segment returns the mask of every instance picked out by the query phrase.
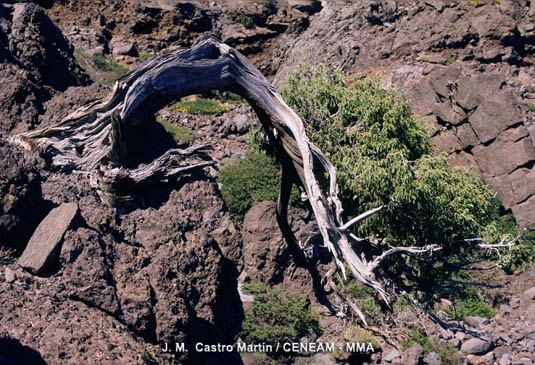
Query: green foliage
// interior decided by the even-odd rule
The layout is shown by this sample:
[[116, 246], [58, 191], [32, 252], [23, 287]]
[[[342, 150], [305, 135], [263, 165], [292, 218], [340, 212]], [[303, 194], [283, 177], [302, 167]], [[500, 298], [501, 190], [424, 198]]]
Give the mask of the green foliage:
[[406, 349], [415, 343], [419, 344], [423, 347], [424, 351], [424, 356], [432, 352], [439, 354], [444, 364], [450, 364], [452, 365], [461, 364], [462, 362], [460, 355], [455, 347], [449, 343], [439, 342], [437, 338], [433, 337], [429, 337], [421, 330], [417, 329], [412, 332], [411, 339], [403, 344]]
[[474, 6], [481, 6], [487, 4], [492, 4], [497, 5], [501, 4], [501, 0], [469, 0], [469, 3]]
[[255, 298], [251, 308], [246, 309], [243, 325], [243, 335], [247, 342], [257, 343], [293, 342], [297, 341], [311, 330], [318, 334], [322, 333], [318, 320], [318, 314], [311, 310], [309, 306], [309, 302], [304, 294], [293, 293], [288, 290], [281, 287], [273, 288], [269, 288], [262, 284], [255, 284]]
[[204, 115], [221, 113], [228, 112], [229, 108], [228, 104], [219, 101], [214, 99], [199, 98], [197, 97], [190, 100], [182, 101], [175, 103], [174, 106], [176, 110], [182, 113], [195, 115], [200, 114]]
[[238, 13], [234, 15], [234, 21], [241, 24], [247, 29], [251, 29], [255, 26], [253, 18], [250, 15], [242, 13]]
[[532, 227], [524, 232], [518, 244], [510, 250], [500, 257], [501, 265], [505, 272], [510, 274], [518, 269], [522, 270], [526, 269], [529, 265], [535, 261], [535, 229]]
[[[262, 152], [251, 150], [246, 153], [245, 157], [221, 169], [217, 176], [217, 180], [221, 185], [221, 190], [222, 196], [230, 211], [241, 221], [245, 214], [254, 203], [266, 200], [273, 201], [277, 199], [280, 189], [280, 181], [281, 177], [280, 169], [273, 158]], [[296, 191], [292, 196], [291, 201], [296, 203], [298, 199]]]
[[456, 61], [457, 59], [457, 55], [455, 54], [451, 54], [447, 56], [446, 61], [447, 64], [450, 64]]
[[[440, 305], [435, 305], [435, 311], [442, 310], [448, 314], [452, 318], [456, 320], [465, 320], [466, 317], [471, 316], [478, 316], [486, 318], [490, 318], [494, 316], [495, 313], [493, 308], [485, 301], [485, 295], [474, 286], [466, 285], [459, 285], [454, 287], [451, 293], [445, 296], [453, 303], [453, 307], [444, 307]], [[462, 270], [452, 274], [452, 279], [461, 283], [464, 282], [478, 282], [473, 271]]]
[[501, 217], [492, 224], [488, 226], [484, 235], [485, 239], [490, 242], [502, 239], [509, 241], [519, 237], [515, 245], [510, 249], [501, 254], [499, 259], [500, 265], [505, 272], [510, 274], [519, 269], [524, 269], [531, 263], [535, 261], [535, 227], [529, 226], [522, 230], [518, 227], [512, 213]]
[[190, 145], [193, 140], [193, 136], [190, 130], [178, 125], [171, 124], [167, 120], [163, 118], [158, 116], [155, 120], [160, 124], [161, 124], [166, 131], [171, 134], [175, 142], [179, 145], [183, 145], [185, 144]]
[[356, 304], [366, 316], [368, 321], [372, 323], [374, 322], [381, 312], [381, 307], [377, 298], [375, 290], [358, 282], [352, 278], [346, 283], [341, 283], [341, 287], [343, 292], [348, 294], [354, 299]]
[[248, 105], [248, 103], [244, 98], [237, 94], [233, 92], [227, 91], [223, 91], [217, 94], [216, 94], [218, 99], [222, 101], [223, 103], [232, 104], [239, 104], [239, 103], [243, 104]]
[[344, 333], [344, 342], [352, 343], [361, 342], [367, 343], [371, 343], [374, 348], [375, 349], [381, 348], [379, 342], [376, 336], [375, 336], [369, 331], [361, 327], [355, 325], [351, 325]]
[[419, 246], [430, 244], [439, 244], [445, 256], [458, 255], [465, 257], [470, 245], [459, 243], [460, 239], [480, 234], [497, 216], [497, 205], [493, 195], [476, 175], [468, 173], [459, 168], [451, 169], [447, 155], [431, 156], [432, 149], [429, 140], [429, 133], [397, 91], [383, 88], [378, 78], [359, 78], [349, 85], [342, 74], [324, 65], [314, 70], [305, 65], [300, 73], [291, 74], [281, 93], [288, 103], [304, 119], [309, 137], [331, 160], [337, 169], [342, 200], [347, 219], [379, 205], [385, 205], [386, 209], [356, 226], [357, 235], [365, 237], [375, 235], [387, 238], [390, 245]]
[[527, 108], [530, 112], [535, 112], [535, 104], [533, 103], [523, 102], [522, 105]]
[[489, 305], [477, 295], [469, 295], [464, 297], [461, 297], [454, 302], [454, 309], [450, 310], [446, 309], [445, 311], [452, 318], [456, 320], [463, 320], [469, 316], [478, 316], [486, 318], [490, 318], [494, 316], [494, 312], [493, 308]]
[[266, 153], [270, 156], [276, 157], [275, 151], [273, 147], [270, 143], [261, 126], [257, 126], [256, 128], [250, 128], [245, 136], [246, 143], [253, 151]]
[[258, 152], [248, 151], [243, 159], [241, 159], [232, 164], [225, 167], [220, 170], [217, 176], [218, 183], [221, 183], [221, 190], [222, 196], [230, 211], [241, 220], [247, 211], [255, 202], [259, 202], [265, 200], [276, 200], [280, 189], [280, 174], [272, 158], [262, 153]]
[[76, 49], [73, 54], [80, 65], [91, 77], [93, 81], [104, 84], [113, 84], [122, 76], [129, 71], [129, 69], [118, 63], [111, 58], [102, 54], [96, 54], [91, 56], [80, 50]]
[[247, 281], [242, 284], [242, 288], [245, 293], [247, 294], [254, 295], [263, 294], [267, 292], [267, 288], [265, 284], [261, 282], [257, 281]]
[[118, 63], [111, 58], [106, 56], [102, 54], [96, 54], [91, 57], [92, 61], [97, 69], [108, 74], [108, 76], [106, 79], [107, 83], [113, 83], [119, 79], [124, 74], [129, 71], [129, 69]]
[[139, 54], [139, 58], [143, 60], [144, 61], [145, 61], [155, 56], [153, 55], [155, 54], [153, 54], [146, 52], [140, 52]]
[[393, 312], [399, 313], [411, 310], [414, 305], [413, 303], [413, 299], [408, 295], [410, 294], [405, 294], [397, 298], [393, 305]]

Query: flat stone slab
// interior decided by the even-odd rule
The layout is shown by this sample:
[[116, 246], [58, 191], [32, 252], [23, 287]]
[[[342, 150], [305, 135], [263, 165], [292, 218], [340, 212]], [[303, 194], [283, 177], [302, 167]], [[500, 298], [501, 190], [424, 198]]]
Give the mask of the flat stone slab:
[[52, 210], [43, 220], [36, 229], [23, 253], [17, 263], [32, 274], [41, 275], [54, 264], [58, 257], [60, 249], [60, 244], [65, 233], [78, 211], [78, 207], [76, 203], [66, 203]]

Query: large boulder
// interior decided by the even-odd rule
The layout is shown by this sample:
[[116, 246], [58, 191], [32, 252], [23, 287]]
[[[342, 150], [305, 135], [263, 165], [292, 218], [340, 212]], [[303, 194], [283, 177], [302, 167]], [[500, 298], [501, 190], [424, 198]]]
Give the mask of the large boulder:
[[42, 101], [47, 99], [49, 95], [42, 87], [34, 75], [29, 71], [10, 63], [0, 63], [0, 95], [0, 136], [4, 135], [9, 132], [18, 127], [19, 130], [25, 130], [29, 128], [34, 128], [37, 123], [39, 113], [42, 109]]
[[494, 139], [503, 131], [511, 125], [519, 123], [522, 119], [518, 106], [514, 104], [514, 99], [503, 96], [503, 97], [497, 100], [486, 100], [481, 103], [470, 117], [469, 122], [481, 142], [482, 143], [486, 143]]
[[43, 84], [48, 85], [61, 92], [71, 85], [76, 85], [88, 80], [86, 76], [81, 73], [73, 55], [74, 48], [67, 40], [59, 29], [38, 5], [31, 3], [21, 3], [13, 5], [11, 32], [9, 36], [9, 46], [12, 56], [16, 59], [27, 69], [36, 71], [39, 75]]
[[461, 347], [461, 351], [465, 354], [483, 355], [490, 351], [492, 347], [491, 343], [482, 339], [476, 338], [471, 338], [463, 343]]
[[[135, 210], [122, 217], [121, 229], [128, 245], [116, 245], [113, 249], [117, 258], [113, 264], [113, 273], [124, 321], [148, 338], [164, 342], [184, 342], [189, 349], [198, 341], [205, 343], [232, 343], [239, 330], [243, 315], [237, 287], [237, 277], [243, 266], [241, 252], [241, 236], [218, 194], [214, 183], [206, 181], [193, 181], [167, 193], [160, 191], [166, 197], [159, 197], [152, 208]], [[214, 362], [224, 361], [227, 355], [215, 354]]]
[[0, 79], [0, 136], [13, 130], [22, 131], [36, 127], [38, 116], [42, 111], [43, 103], [58, 91], [64, 91], [67, 87], [75, 85], [87, 85], [90, 81], [88, 76], [83, 73], [76, 63], [73, 52], [73, 47], [66, 39], [55, 25], [40, 7], [33, 3], [19, 3], [0, 8]]
[[403, 356], [403, 360], [405, 364], [410, 365], [416, 365], [420, 364], [424, 354], [424, 348], [419, 344], [418, 343], [414, 343], [411, 347], [404, 351]]
[[[295, 260], [288, 245], [282, 234], [277, 221], [276, 210], [276, 203], [272, 201], [264, 201], [256, 204], [246, 213], [242, 227], [243, 247], [243, 257], [245, 265], [244, 272], [251, 281], [259, 281], [269, 285], [282, 284], [291, 291], [303, 293], [310, 293], [314, 290], [313, 285], [312, 274], [305, 268], [295, 264]], [[322, 240], [316, 222], [307, 211], [302, 208], [291, 206], [288, 213], [288, 222], [298, 242], [303, 246], [306, 257], [317, 269], [320, 276], [325, 275], [329, 269], [328, 265], [331, 257], [326, 247], [321, 247]]]
[[61, 259], [63, 268], [63, 277], [65, 281], [69, 286], [69, 294], [71, 298], [87, 303], [91, 303], [91, 305], [104, 311], [115, 315], [119, 314], [120, 306], [115, 286], [115, 282], [110, 268], [111, 264], [110, 259], [107, 257], [105, 248], [106, 244], [97, 232], [84, 228], [79, 228], [75, 231], [69, 231], [65, 236], [64, 242], [61, 249]]
[[531, 300], [535, 300], [535, 287], [531, 287], [531, 288], [525, 290], [524, 293], [524, 294], [526, 298]]
[[509, 175], [519, 167], [527, 164], [535, 158], [535, 148], [532, 142], [529, 138], [524, 138], [516, 142], [505, 142], [497, 140], [487, 145], [482, 144], [477, 146], [473, 149], [473, 154], [482, 172], [485, 177], [493, 177], [503, 175]]
[[276, 217], [276, 203], [271, 201], [264, 201], [254, 205], [245, 215], [242, 229], [243, 243], [243, 250], [245, 269], [250, 279], [254, 281], [260, 281], [265, 283], [272, 284], [282, 281], [282, 276], [290, 258], [287, 244], [283, 238]]
[[0, 139], [0, 246], [9, 246], [17, 248], [26, 243], [42, 216], [45, 208], [41, 193], [40, 176], [35, 165], [34, 161], [27, 157], [19, 150], [11, 145], [7, 145]]
[[441, 356], [435, 352], [431, 352], [424, 358], [424, 362], [429, 365], [441, 365], [443, 364]]
[[124, 55], [129, 56], [137, 56], [137, 52], [135, 43], [126, 39], [122, 38], [114, 37], [110, 42], [110, 46], [112, 50], [114, 56]]

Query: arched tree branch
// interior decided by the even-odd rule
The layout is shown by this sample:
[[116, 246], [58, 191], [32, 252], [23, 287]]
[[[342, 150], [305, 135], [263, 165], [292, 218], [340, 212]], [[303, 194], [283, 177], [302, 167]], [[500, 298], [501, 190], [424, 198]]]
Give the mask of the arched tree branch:
[[[117, 194], [116, 186], [129, 186], [161, 179], [167, 179], [191, 170], [207, 166], [211, 163], [201, 159], [191, 163], [195, 157], [200, 158], [200, 150], [207, 146], [197, 146], [189, 149], [169, 151], [147, 166], [127, 168], [124, 162], [133, 146], [129, 146], [127, 137], [136, 123], [141, 123], [135, 117], [144, 107], [161, 108], [171, 101], [188, 95], [201, 93], [216, 89], [233, 91], [246, 99], [255, 111], [278, 154], [284, 161], [284, 173], [298, 178], [283, 179], [280, 204], [288, 204], [288, 185], [298, 179], [305, 189], [324, 242], [332, 254], [338, 268], [345, 277], [347, 267], [358, 281], [375, 289], [388, 304], [388, 297], [382, 286], [376, 279], [373, 271], [378, 267], [377, 259], [368, 263], [358, 256], [349, 241], [351, 234], [357, 244], [365, 244], [347, 229], [358, 221], [380, 211], [381, 207], [365, 213], [345, 224], [342, 220], [342, 205], [339, 199], [335, 168], [323, 152], [308, 140], [303, 121], [285, 102], [259, 71], [240, 53], [228, 46], [213, 39], [205, 39], [189, 49], [150, 59], [121, 78], [116, 84], [110, 96], [106, 100], [94, 102], [72, 113], [55, 126], [14, 136], [11, 140], [27, 148], [39, 150], [50, 162], [53, 168], [88, 172], [104, 196]], [[315, 176], [314, 162], [319, 162], [323, 170], [330, 174], [329, 191], [323, 193]], [[288, 228], [280, 218], [286, 219], [286, 207], [278, 207], [280, 228]]]

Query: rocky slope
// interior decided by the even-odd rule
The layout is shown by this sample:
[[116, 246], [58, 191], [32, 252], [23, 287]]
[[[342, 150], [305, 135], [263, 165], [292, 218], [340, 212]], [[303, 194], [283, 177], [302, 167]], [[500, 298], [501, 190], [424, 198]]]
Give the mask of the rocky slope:
[[386, 1], [326, 2], [323, 10], [311, 18], [311, 26], [301, 35], [284, 35], [276, 48], [271, 66], [276, 71], [275, 84], [281, 84], [288, 72], [295, 69], [304, 59], [313, 64], [325, 61], [350, 73], [380, 74], [385, 83], [401, 89], [411, 101], [415, 111], [427, 120], [434, 131], [433, 141], [439, 150], [452, 154], [455, 165], [471, 166], [496, 191], [506, 210], [511, 210], [521, 225], [535, 223], [535, 183], [533, 176], [535, 131], [533, 109], [535, 95], [533, 39], [535, 35], [533, 6], [527, 1], [438, 1]]
[[[162, 354], [160, 343], [184, 340], [188, 346], [201, 338], [206, 343], [234, 343], [243, 315], [235, 281], [242, 267], [241, 236], [225, 207], [213, 178], [203, 175], [158, 188], [144, 197], [143, 204], [121, 210], [103, 206], [84, 176], [48, 171], [40, 157], [26, 154], [7, 142], [3, 136], [1, 143], [1, 180], [0, 240], [2, 269], [0, 316], [3, 330], [0, 341], [0, 362], [47, 363], [141, 363], [148, 361], [177, 361], [182, 355]], [[98, 85], [78, 86], [90, 83], [89, 77], [81, 71], [73, 55], [74, 47], [41, 9], [33, 4], [1, 5], [3, 47], [2, 60], [3, 104], [1, 108], [2, 136], [55, 123], [78, 106], [108, 91], [107, 87]], [[39, 261], [24, 258], [17, 261], [37, 225], [52, 208], [70, 202], [79, 207], [75, 216], [60, 224], [58, 216], [49, 216], [40, 237], [33, 237], [37, 244], [51, 243], [49, 258], [57, 263], [35, 270], [29, 269]], [[235, 354], [217, 356], [218, 362], [236, 364]], [[189, 362], [213, 363], [209, 356], [198, 358], [192, 355]], [[40, 275], [35, 276], [21, 270], [20, 266]]]
[[[289, 71], [295, 70], [304, 62], [315, 64], [326, 61], [350, 74], [360, 73], [372, 75], [380, 74], [385, 83], [401, 89], [412, 102], [414, 109], [426, 119], [434, 132], [434, 141], [439, 150], [451, 154], [455, 165], [472, 166], [497, 193], [506, 210], [511, 210], [521, 225], [535, 223], [534, 146], [534, 119], [535, 87], [533, 75], [535, 29], [532, 24], [535, 12], [529, 1], [371, 1], [348, 2], [344, 1], [229, 1], [219, 3], [175, 1], [133, 2], [119, 2], [110, 7], [82, 2], [54, 3], [48, 11], [74, 45], [88, 53], [110, 52], [118, 59], [128, 63], [135, 62], [136, 56], [159, 53], [190, 45], [200, 37], [209, 34], [220, 38], [252, 58], [263, 72], [273, 77], [274, 85], [281, 85]], [[497, 160], [495, 151], [506, 151]]]
[[[327, 61], [349, 73], [379, 74], [386, 84], [400, 88], [434, 132], [433, 141], [438, 150], [452, 154], [454, 164], [473, 168], [496, 191], [506, 210], [511, 210], [520, 224], [535, 223], [534, 71], [535, 7], [528, 1], [327, 1], [305, 0], [258, 1], [227, 0], [223, 2], [163, 0], [93, 1], [71, 0], [41, 2], [45, 9], [33, 4], [0, 4], [0, 240], [0, 364], [23, 359], [23, 363], [107, 363], [276, 364], [277, 360], [234, 354], [169, 354], [161, 351], [162, 343], [173, 342], [235, 343], [244, 316], [238, 288], [239, 275], [271, 284], [283, 283], [296, 292], [312, 292], [310, 273], [296, 268], [276, 224], [274, 202], [263, 202], [249, 210], [241, 227], [234, 222], [222, 200], [212, 170], [142, 192], [129, 206], [112, 207], [102, 204], [85, 175], [49, 170], [41, 157], [26, 153], [7, 142], [8, 135], [56, 123], [77, 107], [107, 94], [110, 86], [95, 82], [94, 68], [85, 71], [78, 65], [102, 53], [131, 68], [148, 56], [188, 46], [204, 35], [216, 35], [246, 54], [278, 85], [305, 60], [312, 64]], [[494, 278], [502, 287], [489, 295], [498, 313], [490, 319], [468, 318], [462, 323], [445, 317], [446, 331], [417, 309], [403, 310], [381, 320], [381, 331], [392, 336], [376, 336], [382, 349], [365, 360], [373, 363], [436, 364], [447, 360], [415, 345], [405, 350], [401, 344], [415, 328], [463, 353], [463, 361], [471, 363], [527, 364], [535, 362], [534, 297], [529, 289], [535, 285], [533, 268], [520, 275]], [[246, 149], [243, 134], [256, 120], [245, 106], [232, 105], [229, 112], [212, 116], [186, 116], [169, 107], [159, 112], [169, 121], [190, 128], [196, 141], [214, 144], [210, 156], [221, 166], [225, 161], [240, 158]], [[39, 277], [21, 269], [18, 260], [39, 223], [53, 208], [75, 202], [78, 210], [49, 253], [56, 263]], [[319, 341], [339, 340], [347, 323], [325, 312], [321, 325], [326, 329]], [[291, 213], [298, 238], [314, 228], [313, 221], [297, 209]], [[334, 364], [330, 354], [304, 357], [313, 364]], [[154, 149], [164, 141], [148, 134], [147, 149]], [[312, 305], [323, 309], [312, 294]]]
[[0, 4], [0, 64], [2, 76], [0, 87], [0, 108], [2, 112], [0, 117], [1, 135], [14, 129], [21, 131], [36, 126], [39, 114], [43, 113], [43, 103], [59, 92], [65, 91], [69, 86], [82, 85], [88, 84], [88, 78], [77, 65], [73, 56], [73, 47], [65, 38], [58, 27], [53, 23], [41, 8], [34, 4], [26, 4], [4, 5]]

